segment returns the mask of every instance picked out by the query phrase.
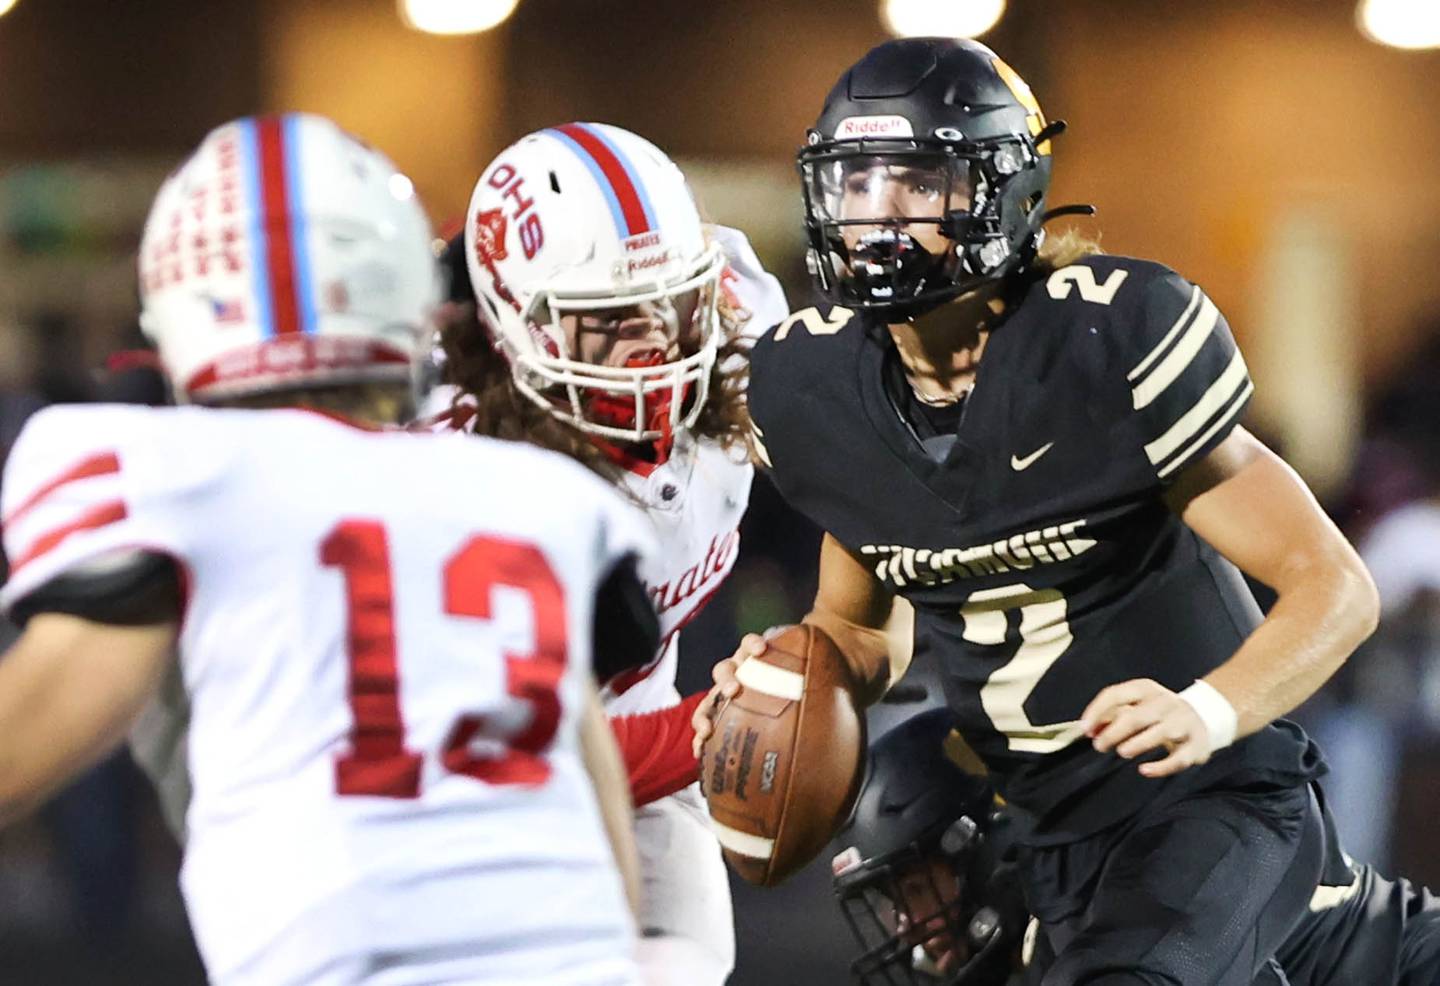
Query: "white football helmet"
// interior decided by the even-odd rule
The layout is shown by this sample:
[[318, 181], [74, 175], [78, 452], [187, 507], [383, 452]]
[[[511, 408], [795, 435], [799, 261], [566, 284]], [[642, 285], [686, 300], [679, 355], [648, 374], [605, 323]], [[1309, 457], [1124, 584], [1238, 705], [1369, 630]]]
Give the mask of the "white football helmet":
[[[470, 200], [465, 231], [466, 262], [483, 320], [510, 364], [517, 389], [556, 417], [592, 435], [628, 442], [662, 440], [694, 423], [704, 403], [722, 332], [716, 305], [725, 259], [719, 246], [709, 241], [683, 174], [656, 146], [628, 131], [603, 124], [571, 123], [530, 134], [502, 152], [482, 173]], [[608, 332], [608, 352], [577, 342], [583, 332], [590, 339]]]
[[430, 225], [409, 180], [384, 156], [318, 115], [289, 115], [235, 120], [216, 129], [161, 187], [146, 223], [139, 259], [143, 330], [158, 347], [178, 400], [201, 402], [305, 386], [407, 380], [418, 337], [440, 297]]

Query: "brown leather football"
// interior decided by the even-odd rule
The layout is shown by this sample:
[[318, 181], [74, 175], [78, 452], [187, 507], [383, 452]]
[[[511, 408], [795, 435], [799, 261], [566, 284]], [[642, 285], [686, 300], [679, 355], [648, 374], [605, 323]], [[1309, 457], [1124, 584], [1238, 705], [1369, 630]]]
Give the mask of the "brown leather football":
[[817, 627], [801, 623], [773, 637], [764, 653], [741, 663], [737, 675], [742, 689], [720, 709], [702, 751], [701, 782], [714, 828], [728, 863], [746, 881], [763, 886], [774, 886], [801, 868], [824, 848], [851, 811], [864, 775], [865, 719], [855, 706], [847, 668], [833, 640]]

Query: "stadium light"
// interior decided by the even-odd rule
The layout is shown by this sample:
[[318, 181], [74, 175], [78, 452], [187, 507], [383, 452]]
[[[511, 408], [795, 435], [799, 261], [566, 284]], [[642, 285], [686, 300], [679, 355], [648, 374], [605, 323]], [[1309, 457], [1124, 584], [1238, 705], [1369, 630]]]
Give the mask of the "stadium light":
[[408, 26], [419, 31], [440, 35], [457, 35], [483, 32], [501, 24], [513, 13], [520, 0], [399, 0], [400, 15]]
[[1357, 21], [1362, 32], [1373, 41], [1388, 46], [1405, 49], [1419, 49], [1440, 47], [1440, 5], [1433, 0], [1361, 0], [1357, 10]]
[[10, 11], [18, 2], [18, 0], [0, 0], [0, 16], [2, 16]]
[[882, 0], [881, 11], [883, 21], [890, 32], [899, 37], [933, 36], [975, 38], [991, 29], [1005, 12], [1005, 0]]

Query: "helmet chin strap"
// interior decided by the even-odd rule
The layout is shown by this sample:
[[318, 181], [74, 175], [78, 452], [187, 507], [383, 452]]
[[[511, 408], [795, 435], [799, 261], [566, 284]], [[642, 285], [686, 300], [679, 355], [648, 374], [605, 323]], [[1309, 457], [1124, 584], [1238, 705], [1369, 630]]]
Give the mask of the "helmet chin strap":
[[1041, 226], [1056, 218], [1073, 215], [1095, 216], [1097, 209], [1091, 204], [1070, 204], [1051, 209], [1045, 212], [1041, 219]]

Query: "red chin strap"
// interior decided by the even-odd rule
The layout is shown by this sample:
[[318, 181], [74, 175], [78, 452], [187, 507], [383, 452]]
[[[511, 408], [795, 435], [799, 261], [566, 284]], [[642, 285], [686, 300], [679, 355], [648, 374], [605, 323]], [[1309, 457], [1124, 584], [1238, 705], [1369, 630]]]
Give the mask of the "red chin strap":
[[[673, 447], [674, 439], [671, 426], [671, 410], [673, 403], [673, 389], [666, 389], [651, 396], [642, 395], [639, 400], [605, 391], [589, 390], [586, 395], [586, 408], [591, 419], [597, 424], [629, 430], [635, 428], [637, 417], [637, 402], [641, 407], [645, 418], [644, 430], [661, 432], [661, 437], [653, 441], [654, 462], [659, 465], [667, 460]], [[657, 349], [631, 355], [623, 365], [628, 368], [650, 368], [664, 365], [664, 354]], [[691, 385], [687, 383], [684, 388], [683, 399], [689, 399]]]

